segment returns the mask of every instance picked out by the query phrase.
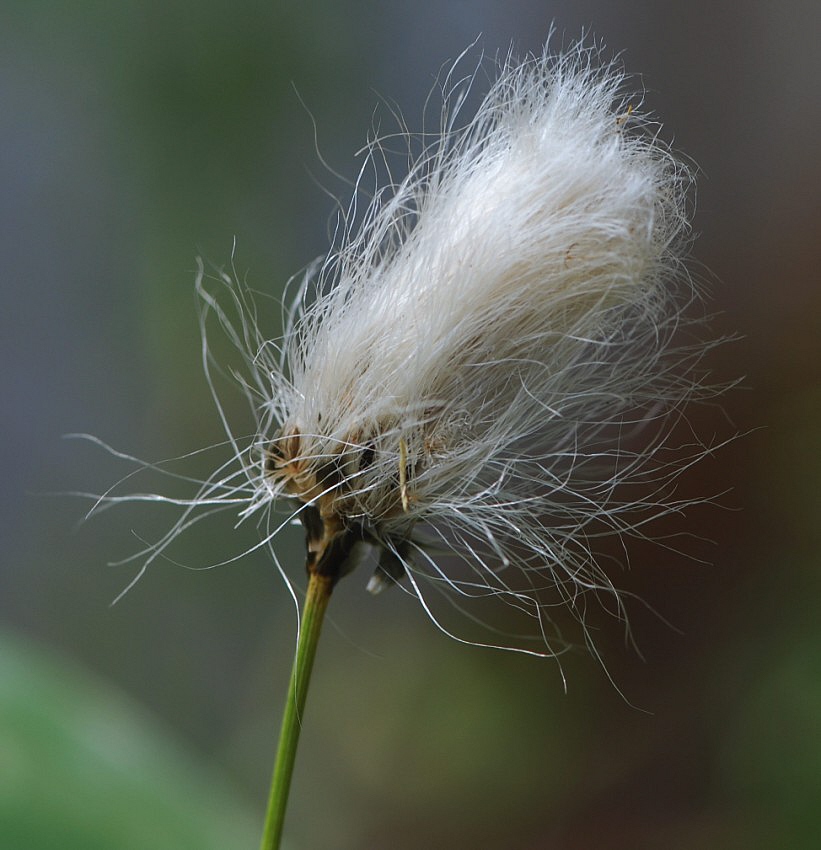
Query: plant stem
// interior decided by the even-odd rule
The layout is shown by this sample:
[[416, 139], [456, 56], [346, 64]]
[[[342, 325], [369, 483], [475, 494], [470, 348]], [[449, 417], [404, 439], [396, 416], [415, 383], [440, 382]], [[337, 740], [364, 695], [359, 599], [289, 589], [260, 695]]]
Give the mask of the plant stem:
[[324, 616], [335, 580], [330, 576], [311, 572], [301, 618], [299, 635], [282, 722], [263, 835], [260, 850], [279, 850], [299, 737], [310, 678]]

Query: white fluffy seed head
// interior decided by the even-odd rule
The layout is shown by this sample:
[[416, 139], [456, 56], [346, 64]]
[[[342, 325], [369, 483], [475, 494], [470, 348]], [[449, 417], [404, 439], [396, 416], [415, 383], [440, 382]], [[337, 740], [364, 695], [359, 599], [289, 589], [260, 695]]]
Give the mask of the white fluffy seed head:
[[[695, 292], [680, 258], [689, 232], [685, 199], [691, 176], [658, 137], [617, 65], [599, 63], [597, 52], [578, 47], [565, 57], [536, 56], [522, 62], [504, 61], [473, 119], [460, 126], [464, 100], [479, 75], [453, 83], [454, 68], [445, 80], [441, 131], [432, 142], [427, 136], [403, 180], [379, 187], [357, 225], [356, 200], [341, 221], [341, 237], [324, 261], [307, 274], [287, 312], [284, 338], [272, 341], [259, 331], [249, 293], [225, 274], [240, 320], [230, 320], [201, 280], [203, 323], [213, 310], [247, 360], [247, 390], [257, 416], [258, 433], [247, 447], [227, 432], [246, 481], [235, 485], [222, 468], [189, 504], [175, 530], [187, 529], [197, 507], [242, 504], [246, 517], [285, 499], [307, 526], [310, 569], [340, 570], [358, 542], [383, 552], [369, 588], [377, 590], [405, 574], [430, 614], [425, 587], [442, 587], [462, 598], [496, 595], [536, 619], [547, 641], [547, 610], [559, 599], [582, 615], [588, 593], [616, 592], [592, 555], [592, 541], [601, 534], [642, 535], [645, 522], [681, 508], [671, 497], [678, 474], [705, 449], [697, 444], [680, 456], [670, 438], [685, 402], [709, 393], [693, 375], [705, 344], [682, 345], [676, 334]], [[382, 139], [370, 143], [363, 172], [384, 162]], [[442, 557], [429, 545], [432, 537], [451, 553]]]
[[585, 474], [604, 430], [649, 404], [679, 402], [682, 388], [660, 362], [681, 305], [679, 248], [686, 230], [685, 195], [687, 172], [644, 128], [615, 68], [593, 68], [582, 50], [557, 62], [545, 56], [504, 65], [472, 121], [458, 130], [447, 113], [444, 133], [412, 166], [405, 180], [374, 198], [358, 233], [349, 233], [302, 292], [284, 348], [284, 370], [274, 369], [271, 404], [283, 429], [271, 440], [269, 472], [274, 489], [316, 506], [338, 534], [355, 526], [385, 545], [406, 537], [419, 520], [466, 524], [496, 545], [495, 529], [516, 528], [524, 517], [549, 556], [553, 502], [566, 523], [568, 498], [582, 510], [571, 522], [576, 529], [603, 512], [600, 472]]

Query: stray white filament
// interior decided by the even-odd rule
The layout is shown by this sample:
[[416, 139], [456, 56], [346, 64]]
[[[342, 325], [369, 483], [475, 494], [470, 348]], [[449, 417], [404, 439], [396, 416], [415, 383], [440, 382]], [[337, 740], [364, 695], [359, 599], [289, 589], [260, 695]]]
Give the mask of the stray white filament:
[[[672, 437], [688, 401], [711, 393], [695, 372], [710, 343], [682, 342], [683, 317], [698, 295], [682, 261], [689, 235], [686, 199], [691, 174], [660, 139], [617, 66], [600, 62], [598, 53], [579, 46], [563, 57], [544, 55], [499, 63], [496, 78], [472, 119], [460, 124], [466, 96], [479, 81], [478, 73], [455, 81], [457, 64], [443, 82], [443, 117], [435, 138], [424, 136], [401, 181], [391, 179], [382, 136], [368, 144], [363, 170], [389, 175], [360, 212], [355, 198], [341, 218], [335, 246], [306, 274], [286, 311], [285, 333], [277, 340], [262, 333], [251, 293], [229, 274], [210, 282], [200, 273], [204, 363], [213, 390], [206, 327], [214, 314], [243, 356], [247, 374], [241, 381], [256, 416], [257, 432], [251, 440], [236, 437], [220, 405], [232, 458], [183, 505], [183, 514], [166, 536], [143, 552], [146, 565], [203, 515], [222, 508], [267, 518], [262, 547], [294, 516], [305, 524], [313, 569], [332, 559], [347, 570], [362, 547], [377, 553], [372, 592], [396, 583], [414, 593], [441, 628], [428, 598], [430, 588], [445, 589], [461, 608], [469, 599], [502, 598], [536, 621], [541, 648], [518, 650], [549, 655], [561, 650], [548, 613], [555, 604], [570, 606], [582, 623], [589, 598], [610, 599], [621, 616], [621, 598], [593, 555], [598, 537], [644, 536], [646, 523], [687, 506], [673, 497], [680, 474], [708, 449], [691, 438], [682, 447]], [[270, 521], [271, 506], [296, 505], [284, 523]], [[161, 497], [105, 495], [101, 502]]]

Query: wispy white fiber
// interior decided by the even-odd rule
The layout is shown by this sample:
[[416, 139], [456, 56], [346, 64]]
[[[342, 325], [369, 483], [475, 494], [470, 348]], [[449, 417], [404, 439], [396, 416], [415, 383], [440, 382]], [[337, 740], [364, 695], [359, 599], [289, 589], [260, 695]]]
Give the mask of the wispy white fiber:
[[[695, 373], [708, 345], [681, 338], [685, 312], [698, 299], [682, 260], [689, 238], [687, 198], [691, 174], [662, 141], [617, 64], [600, 63], [598, 53], [578, 46], [562, 57], [538, 56], [494, 65], [495, 80], [472, 118], [464, 119], [465, 101], [481, 83], [483, 70], [458, 80], [463, 59], [442, 82], [444, 105], [438, 134], [424, 137], [403, 178], [394, 180], [384, 149], [415, 140], [400, 134], [370, 142], [361, 174], [389, 175], [362, 210], [361, 191], [341, 217], [334, 248], [308, 272], [286, 309], [283, 338], [269, 339], [260, 329], [252, 294], [232, 277], [198, 278], [203, 304], [203, 355], [210, 383], [213, 369], [205, 328], [214, 314], [242, 353], [247, 369], [242, 381], [259, 425], [252, 440], [238, 438], [221, 409], [232, 457], [184, 505], [181, 520], [143, 555], [149, 562], [202, 514], [221, 508], [264, 517], [264, 547], [291, 516], [304, 520], [315, 565], [332, 556], [353, 564], [357, 549], [373, 549], [371, 591], [396, 583], [418, 596], [435, 620], [433, 590], [444, 589], [461, 608], [472, 598], [502, 597], [536, 622], [543, 653], [558, 651], [548, 614], [554, 604], [569, 605], [582, 620], [589, 598], [609, 599], [620, 614], [620, 599], [594, 555], [601, 536], [652, 536], [647, 523], [686, 506], [675, 498], [676, 479], [706, 449], [690, 435], [682, 447], [671, 440], [688, 400], [710, 394]], [[281, 520], [269, 511], [272, 506], [287, 508]]]

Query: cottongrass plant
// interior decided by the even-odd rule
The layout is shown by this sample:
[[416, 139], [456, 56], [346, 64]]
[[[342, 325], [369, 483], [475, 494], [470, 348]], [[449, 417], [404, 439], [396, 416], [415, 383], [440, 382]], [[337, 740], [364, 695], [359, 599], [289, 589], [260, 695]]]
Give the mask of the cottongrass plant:
[[[598, 51], [577, 46], [558, 58], [545, 54], [494, 64], [495, 79], [472, 118], [462, 118], [486, 65], [461, 77], [465, 56], [443, 78], [441, 122], [435, 134], [381, 136], [369, 142], [353, 201], [341, 212], [333, 249], [298, 282], [284, 307], [284, 334], [274, 340], [263, 332], [253, 294], [231, 274], [198, 275], [205, 370], [225, 427], [229, 458], [188, 500], [165, 499], [182, 511], [169, 533], [144, 552], [140, 574], [200, 518], [222, 508], [259, 521], [264, 547], [292, 587], [272, 544], [287, 523], [300, 520], [306, 534], [308, 583], [262, 848], [278, 848], [307, 687], [325, 607], [336, 581], [359, 563], [370, 564], [369, 591], [395, 585], [416, 596], [433, 621], [450, 634], [430, 596], [444, 590], [460, 609], [489, 598], [507, 601], [531, 622], [530, 643], [497, 637], [487, 644], [553, 657], [565, 648], [550, 615], [557, 604], [572, 611], [583, 626], [592, 599], [622, 616], [621, 596], [594, 555], [600, 537], [645, 537], [648, 523], [688, 506], [674, 494], [679, 476], [708, 450], [682, 427], [686, 402], [713, 394], [697, 372], [709, 343], [698, 342], [688, 315], [699, 296], [682, 260], [688, 246], [690, 171], [660, 138], [618, 65], [601, 61]], [[218, 399], [207, 330], [215, 318], [240, 352], [244, 366], [238, 378], [257, 420], [252, 438], [236, 436]], [[390, 150], [400, 142], [408, 153], [408, 172], [394, 180]], [[164, 497], [107, 493], [97, 504]], [[375, 174], [377, 185], [363, 204], [364, 184]]]

